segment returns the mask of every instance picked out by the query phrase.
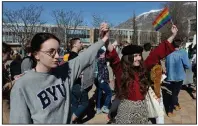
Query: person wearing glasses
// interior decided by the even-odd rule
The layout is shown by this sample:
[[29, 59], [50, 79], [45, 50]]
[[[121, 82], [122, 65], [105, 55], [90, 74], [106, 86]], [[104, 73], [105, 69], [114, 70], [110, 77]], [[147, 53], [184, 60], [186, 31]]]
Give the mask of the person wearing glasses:
[[100, 27], [100, 31], [105, 36], [98, 42], [94, 44], [80, 55], [74, 59], [67, 62], [59, 66], [59, 61], [58, 63], [59, 55], [60, 41], [57, 37], [52, 34], [48, 33], [37, 33], [33, 38], [31, 42], [31, 50], [34, 57], [37, 63], [35, 68], [27, 72], [22, 77], [18, 79], [12, 89], [11, 94], [10, 123], [13, 124], [62, 124], [71, 123], [71, 119], [70, 92], [73, 86], [74, 81], [79, 77], [82, 71], [92, 63], [96, 56], [98, 51], [107, 41], [109, 37], [109, 29], [106, 23], [102, 23]]

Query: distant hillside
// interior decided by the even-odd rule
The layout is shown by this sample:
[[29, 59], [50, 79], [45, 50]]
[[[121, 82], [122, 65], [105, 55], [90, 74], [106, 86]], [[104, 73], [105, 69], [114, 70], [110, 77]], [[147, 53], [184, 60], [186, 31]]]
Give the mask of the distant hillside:
[[[138, 29], [143, 30], [149, 30], [153, 29], [152, 23], [156, 17], [161, 11], [162, 9], [158, 10], [150, 10], [149, 12], [145, 12], [137, 16], [136, 18]], [[196, 17], [196, 7], [196, 2], [186, 2], [184, 5], [189, 8], [195, 8], [195, 9], [190, 9], [190, 11], [193, 11], [188, 14], [190, 15], [185, 15], [187, 19], [188, 18], [194, 16]], [[133, 17], [132, 17], [126, 21], [122, 23], [115, 27], [117, 28], [132, 29], [133, 27], [133, 22], [132, 24]]]

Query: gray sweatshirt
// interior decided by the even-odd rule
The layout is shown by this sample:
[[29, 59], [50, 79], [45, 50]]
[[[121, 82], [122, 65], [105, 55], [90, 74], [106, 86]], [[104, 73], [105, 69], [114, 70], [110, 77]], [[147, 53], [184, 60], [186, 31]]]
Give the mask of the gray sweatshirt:
[[90, 66], [96, 56], [97, 52], [105, 43], [101, 40], [94, 44], [85, 51], [80, 55], [74, 59], [69, 61], [53, 70], [51, 72], [47, 73], [36, 72], [33, 70], [28, 71], [24, 76], [17, 80], [11, 92], [10, 117], [10, 123], [25, 124], [35, 123], [38, 124], [63, 124], [70, 123], [71, 119], [70, 106], [70, 91], [72, 87], [75, 80], [87, 66]]
[[25, 73], [24, 72], [32, 69], [33, 65], [33, 60], [30, 59], [30, 58], [26, 58], [22, 61], [21, 66], [21, 73]]
[[94, 83], [95, 75], [94, 71], [95, 72], [96, 63], [96, 59], [95, 59], [92, 64], [92, 65], [88, 67], [83, 71], [82, 84], [82, 89], [86, 89], [93, 85]]

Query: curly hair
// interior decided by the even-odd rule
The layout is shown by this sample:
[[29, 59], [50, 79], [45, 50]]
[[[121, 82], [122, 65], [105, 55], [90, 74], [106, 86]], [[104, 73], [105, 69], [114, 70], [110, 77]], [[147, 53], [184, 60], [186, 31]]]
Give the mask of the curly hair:
[[118, 96], [120, 99], [124, 99], [128, 98], [128, 94], [130, 85], [134, 83], [133, 82], [135, 78], [135, 74], [137, 74], [139, 78], [140, 82], [139, 81], [140, 86], [140, 90], [141, 94], [145, 96], [148, 90], [148, 88], [151, 83], [149, 73], [144, 67], [143, 64], [143, 58], [140, 62], [140, 66], [135, 66], [133, 65], [134, 57], [133, 55], [126, 55], [121, 58], [122, 73], [121, 78], [121, 84], [120, 88], [118, 92]]

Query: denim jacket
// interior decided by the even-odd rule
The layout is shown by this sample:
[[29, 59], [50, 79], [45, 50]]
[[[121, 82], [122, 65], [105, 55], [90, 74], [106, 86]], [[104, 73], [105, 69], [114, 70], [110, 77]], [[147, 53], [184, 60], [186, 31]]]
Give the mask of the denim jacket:
[[185, 70], [186, 69], [191, 69], [191, 67], [190, 60], [189, 60], [187, 52], [183, 49], [179, 50], [177, 50], [173, 52], [169, 55], [166, 58], [166, 63], [165, 61], [166, 68], [166, 72], [167, 76], [166, 80], [169, 81], [181, 81], [185, 80], [186, 75]]

